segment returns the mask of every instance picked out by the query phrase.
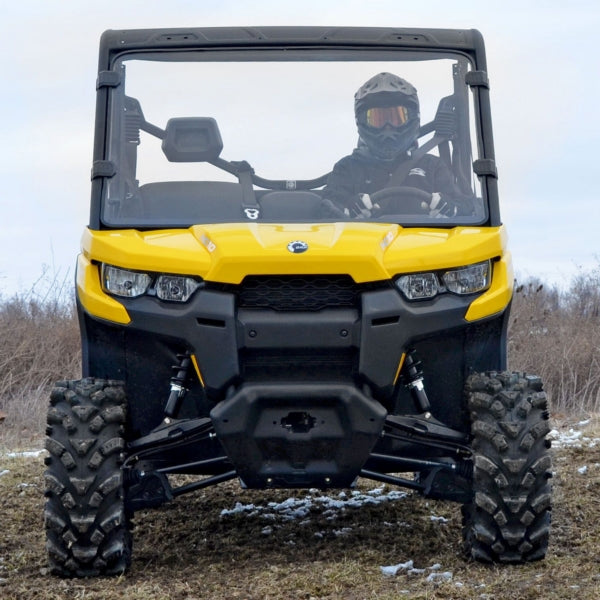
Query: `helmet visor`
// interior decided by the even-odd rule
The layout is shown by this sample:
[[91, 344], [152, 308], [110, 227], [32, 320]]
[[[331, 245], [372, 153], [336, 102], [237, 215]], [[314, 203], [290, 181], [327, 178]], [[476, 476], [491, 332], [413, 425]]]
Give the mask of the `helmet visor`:
[[405, 124], [408, 120], [408, 109], [404, 106], [390, 106], [386, 107], [377, 107], [369, 108], [366, 112], [366, 122], [368, 126], [378, 129], [383, 128], [387, 123], [394, 127], [399, 127]]

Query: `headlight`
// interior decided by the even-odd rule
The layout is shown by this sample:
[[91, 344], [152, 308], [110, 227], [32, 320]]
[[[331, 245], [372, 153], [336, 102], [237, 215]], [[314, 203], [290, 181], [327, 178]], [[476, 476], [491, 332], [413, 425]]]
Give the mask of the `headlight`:
[[136, 272], [122, 269], [108, 265], [102, 265], [102, 285], [104, 290], [112, 294], [124, 297], [136, 297], [145, 294], [152, 282], [152, 278], [147, 273]]
[[172, 275], [162, 275], [158, 277], [156, 285], [156, 296], [162, 300], [183, 302], [187, 301], [200, 285], [199, 282], [189, 277]]
[[443, 280], [448, 291], [457, 294], [469, 294], [479, 292], [488, 288], [490, 284], [490, 276], [491, 270], [489, 261], [479, 263], [462, 268], [445, 272], [443, 276]]
[[440, 293], [449, 292], [461, 295], [471, 294], [483, 291], [489, 287], [491, 279], [491, 264], [489, 260], [484, 262], [446, 271], [440, 274], [432, 272], [408, 274], [400, 276], [396, 281], [396, 285], [408, 300], [420, 300], [433, 298]]
[[440, 290], [438, 279], [435, 273], [430, 272], [428, 273], [410, 274], [399, 277], [396, 283], [398, 287], [406, 297], [407, 299], [412, 300], [432, 298], [438, 294]]
[[159, 274], [132, 271], [108, 265], [102, 264], [102, 286], [105, 291], [113, 295], [132, 298], [144, 295], [156, 296], [163, 301], [186, 302], [201, 285], [201, 282], [194, 278], [180, 275]]

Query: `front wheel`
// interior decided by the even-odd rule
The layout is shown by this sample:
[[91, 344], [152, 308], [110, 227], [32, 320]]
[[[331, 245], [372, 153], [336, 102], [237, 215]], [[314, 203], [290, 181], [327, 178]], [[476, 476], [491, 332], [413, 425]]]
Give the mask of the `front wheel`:
[[543, 558], [547, 550], [550, 524], [551, 492], [549, 481], [551, 474], [550, 442], [545, 439], [549, 430], [547, 402], [540, 378], [519, 373], [492, 373], [470, 375], [466, 384], [466, 395], [471, 417], [473, 440], [472, 444], [474, 468], [472, 501], [463, 506], [463, 536], [467, 554], [473, 559], [485, 562], [498, 562], [523, 563]]
[[125, 497], [121, 465], [125, 448], [124, 437], [126, 398], [121, 382], [89, 378], [83, 380], [58, 382], [52, 393], [48, 412], [47, 447], [50, 456], [46, 459], [47, 469], [45, 475], [47, 501], [45, 506], [46, 544], [51, 571], [55, 574], [68, 577], [80, 577], [123, 573], [130, 564], [131, 552], [131, 537], [129, 520], [124, 501]]

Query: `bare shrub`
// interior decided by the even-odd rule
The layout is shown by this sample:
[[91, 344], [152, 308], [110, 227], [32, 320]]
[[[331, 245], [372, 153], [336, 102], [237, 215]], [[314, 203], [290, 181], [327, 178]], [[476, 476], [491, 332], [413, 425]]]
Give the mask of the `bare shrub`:
[[516, 287], [509, 329], [509, 365], [511, 369], [525, 370], [541, 376], [550, 395], [554, 411], [568, 413], [598, 412], [600, 408], [600, 268], [586, 273], [580, 273], [572, 279], [570, 286], [566, 291], [544, 287], [539, 280], [531, 279]]
[[80, 376], [80, 347], [77, 321], [70, 281], [68, 287], [64, 282], [54, 281], [49, 284], [45, 279], [41, 279], [28, 293], [18, 294], [0, 302], [0, 410], [7, 415], [0, 432], [3, 438], [24, 443], [39, 437], [44, 430], [48, 393], [53, 381], [63, 378]]

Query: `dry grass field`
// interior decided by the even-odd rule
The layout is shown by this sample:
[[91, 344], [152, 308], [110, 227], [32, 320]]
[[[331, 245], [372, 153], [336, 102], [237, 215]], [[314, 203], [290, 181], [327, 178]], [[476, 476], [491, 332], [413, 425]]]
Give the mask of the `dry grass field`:
[[243, 491], [233, 482], [183, 497], [159, 509], [136, 513], [132, 569], [123, 577], [65, 581], [47, 574], [42, 521], [43, 458], [0, 456], [0, 471], [10, 471], [0, 477], [0, 513], [3, 519], [0, 546], [0, 597], [6, 600], [60, 599], [112, 600], [270, 599], [432, 599], [531, 600], [598, 599], [600, 588], [600, 547], [597, 542], [600, 517], [600, 419], [563, 424], [554, 433], [554, 479], [555, 502], [550, 550], [546, 560], [522, 566], [487, 566], [466, 561], [461, 552], [460, 508], [457, 504], [430, 501], [386, 487], [361, 483], [355, 493], [330, 491], [268, 492]]

